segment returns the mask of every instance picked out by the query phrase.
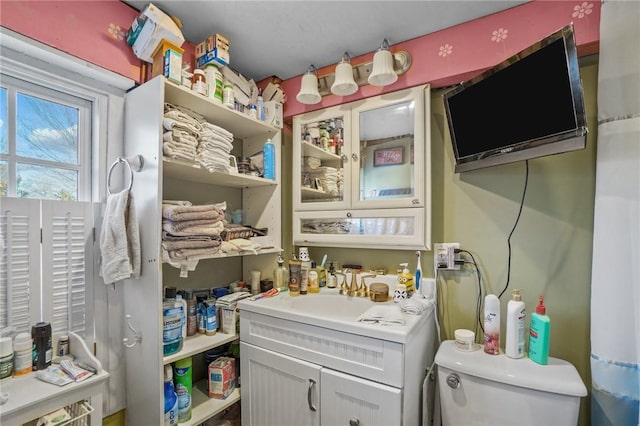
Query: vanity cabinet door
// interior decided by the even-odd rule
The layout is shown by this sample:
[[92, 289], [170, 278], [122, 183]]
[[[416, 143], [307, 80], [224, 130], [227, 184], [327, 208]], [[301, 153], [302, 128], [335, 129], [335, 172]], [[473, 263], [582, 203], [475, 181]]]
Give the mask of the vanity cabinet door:
[[263, 426], [267, 425], [290, 426], [320, 426], [320, 366], [245, 343], [240, 342], [242, 383], [241, 388], [242, 426]]
[[380, 426], [402, 425], [402, 389], [392, 387], [341, 373], [328, 369], [321, 369], [321, 398], [322, 402], [321, 417], [323, 426], [345, 425]]

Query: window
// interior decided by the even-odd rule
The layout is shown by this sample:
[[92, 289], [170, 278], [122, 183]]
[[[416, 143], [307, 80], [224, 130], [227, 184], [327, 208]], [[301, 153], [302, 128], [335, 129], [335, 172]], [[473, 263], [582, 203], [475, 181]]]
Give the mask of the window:
[[91, 128], [91, 102], [86, 100], [6, 75], [0, 73], [0, 195], [23, 198], [51, 199], [75, 201], [90, 200]]

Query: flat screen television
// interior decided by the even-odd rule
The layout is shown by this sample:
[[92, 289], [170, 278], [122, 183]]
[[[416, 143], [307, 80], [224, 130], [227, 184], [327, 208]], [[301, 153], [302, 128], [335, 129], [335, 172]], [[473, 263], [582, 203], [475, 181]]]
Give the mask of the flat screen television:
[[443, 95], [445, 108], [455, 157], [455, 173], [586, 148], [587, 129], [582, 87], [579, 71], [573, 26], [569, 25], [548, 36], [476, 77], [461, 84]]

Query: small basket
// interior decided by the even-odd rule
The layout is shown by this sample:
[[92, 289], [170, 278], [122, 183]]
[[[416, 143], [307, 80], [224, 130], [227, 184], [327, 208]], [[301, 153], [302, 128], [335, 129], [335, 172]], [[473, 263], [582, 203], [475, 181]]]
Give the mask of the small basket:
[[63, 423], [57, 426], [85, 426], [89, 425], [90, 415], [95, 409], [89, 404], [89, 402], [85, 400], [76, 402], [65, 407], [67, 411], [68, 411], [72, 418]]

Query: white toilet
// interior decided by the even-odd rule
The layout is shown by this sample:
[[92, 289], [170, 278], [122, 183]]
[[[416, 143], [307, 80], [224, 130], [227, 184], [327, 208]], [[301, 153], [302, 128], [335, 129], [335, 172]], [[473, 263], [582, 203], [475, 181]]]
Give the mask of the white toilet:
[[567, 361], [549, 357], [549, 365], [539, 365], [527, 358], [512, 359], [503, 355], [487, 355], [478, 344], [478, 349], [471, 352], [464, 352], [456, 349], [454, 341], [445, 341], [440, 346], [435, 358], [438, 369], [437, 374], [441, 408], [442, 424], [448, 426], [490, 425], [494, 426], [534, 425], [556, 426], [577, 424], [580, 404], [580, 398], [587, 395], [587, 390], [575, 367]]

